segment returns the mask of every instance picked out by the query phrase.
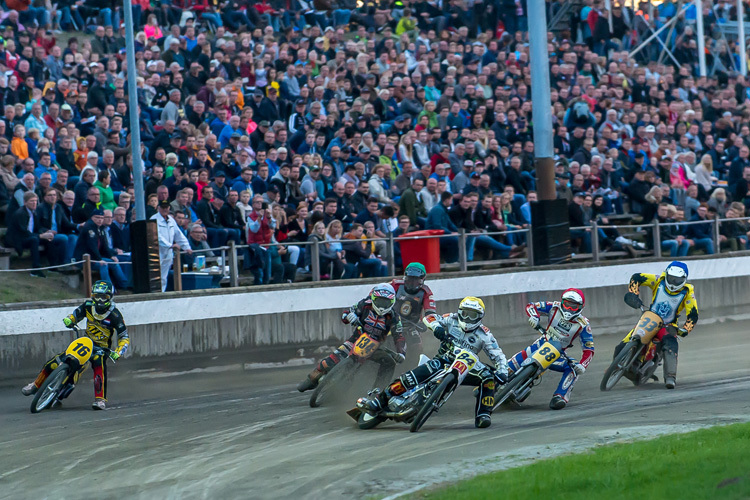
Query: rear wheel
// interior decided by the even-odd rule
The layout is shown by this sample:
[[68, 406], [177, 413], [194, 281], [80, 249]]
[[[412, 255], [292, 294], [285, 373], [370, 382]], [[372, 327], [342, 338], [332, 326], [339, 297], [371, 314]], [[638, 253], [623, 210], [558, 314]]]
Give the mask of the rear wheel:
[[330, 398], [335, 392], [337, 387], [341, 381], [351, 378], [354, 374], [358, 365], [355, 365], [353, 357], [348, 357], [337, 364], [325, 375], [321, 379], [312, 394], [309, 401], [310, 407], [316, 408], [321, 405], [323, 401]]
[[370, 414], [366, 412], [362, 412], [358, 419], [358, 428], [365, 430], [374, 428], [381, 423], [387, 419], [380, 416], [375, 416]]
[[445, 392], [447, 391], [449, 387], [455, 383], [455, 375], [449, 372], [438, 386], [428, 398], [411, 423], [410, 432], [417, 432], [424, 424], [433, 412], [437, 410]]
[[610, 391], [622, 377], [630, 367], [642, 344], [637, 340], [629, 342], [615, 357], [603, 376], [600, 386], [600, 391]]
[[57, 398], [61, 389], [68, 377], [70, 368], [68, 364], [62, 363], [50, 374], [36, 393], [31, 403], [30, 409], [32, 413], [38, 413], [49, 407]]
[[537, 369], [536, 364], [529, 364], [521, 369], [511, 380], [504, 385], [502, 389], [495, 397], [495, 404], [493, 410], [495, 410], [507, 400], [508, 398], [516, 389], [520, 387], [534, 375]]

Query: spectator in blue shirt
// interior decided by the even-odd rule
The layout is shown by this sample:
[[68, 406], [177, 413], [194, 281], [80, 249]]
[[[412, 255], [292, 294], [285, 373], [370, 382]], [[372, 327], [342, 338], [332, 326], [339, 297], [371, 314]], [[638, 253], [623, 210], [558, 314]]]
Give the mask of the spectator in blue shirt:
[[[445, 234], [455, 234], [459, 230], [451, 220], [448, 214], [448, 207], [452, 204], [453, 194], [444, 191], [441, 195], [441, 201], [430, 210], [427, 217], [426, 226], [426, 230], [443, 230]], [[458, 239], [455, 235], [448, 237], [439, 237], [441, 253], [447, 262], [454, 262], [458, 260]]]
[[706, 223], [690, 224], [686, 226], [686, 237], [693, 240], [695, 244], [694, 248], [704, 250], [706, 254], [714, 254], [714, 246], [712, 237], [712, 233], [714, 221], [708, 218], [708, 206], [704, 203], [697, 208], [696, 213], [690, 220], [691, 222], [704, 221]]

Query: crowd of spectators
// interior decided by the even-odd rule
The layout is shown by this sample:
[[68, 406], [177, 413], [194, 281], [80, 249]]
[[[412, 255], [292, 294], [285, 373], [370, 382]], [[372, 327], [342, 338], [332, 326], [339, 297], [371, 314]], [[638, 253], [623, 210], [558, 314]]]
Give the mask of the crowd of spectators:
[[[311, 242], [318, 241], [322, 273], [332, 279], [386, 275], [386, 243], [375, 239], [422, 229], [443, 231], [441, 255], [448, 262], [458, 259], [459, 231], [465, 231], [467, 259], [519, 257], [526, 251], [523, 229], [530, 227], [530, 203], [536, 201], [526, 0], [408, 0], [358, 2], [354, 0], [164, 1], [133, 0], [138, 98], [147, 216], [177, 223], [180, 248], [203, 252], [229, 243], [247, 244], [242, 261], [258, 283], [290, 281], [311, 269]], [[653, 246], [653, 240], [637, 243], [609, 225], [609, 217], [637, 216], [639, 223], [662, 222], [661, 250], [676, 256], [696, 251], [715, 253], [714, 241], [733, 251], [747, 248], [746, 208], [750, 205], [750, 116], [746, 79], [735, 72], [734, 45], [718, 39], [716, 27], [736, 13], [724, 2], [703, 4], [711, 77], [699, 77], [695, 26], [688, 12], [664, 38], [675, 59], [649, 47], [630, 58], [627, 50], [678, 13], [672, 2], [636, 11], [613, 0], [612, 27], [603, 1], [586, 0], [568, 14], [569, 30], [548, 35], [557, 194], [568, 201], [574, 251], [591, 252], [591, 222], [597, 221], [601, 250]], [[126, 79], [125, 32], [120, 2], [86, 0], [49, 5], [37, 0], [0, 14], [3, 50], [0, 54], [0, 210], [6, 214], [6, 246], [31, 253], [33, 268], [41, 267], [40, 248], [52, 266], [92, 254], [100, 271], [120, 287], [127, 285], [130, 246], [128, 226], [134, 218], [133, 157]], [[720, 225], [720, 239], [714, 239], [715, 217], [733, 219]], [[547, 4], [549, 18], [565, 6], [557, 1]], [[191, 265], [199, 252], [184, 256]]]

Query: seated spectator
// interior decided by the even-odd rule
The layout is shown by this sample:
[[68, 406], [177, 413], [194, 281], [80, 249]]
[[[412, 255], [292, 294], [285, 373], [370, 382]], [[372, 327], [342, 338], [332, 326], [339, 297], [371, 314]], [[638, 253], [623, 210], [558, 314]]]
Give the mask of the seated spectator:
[[689, 239], [693, 241], [695, 249], [702, 250], [707, 254], [714, 254], [715, 250], [713, 240], [713, 226], [716, 222], [708, 218], [708, 206], [702, 203], [697, 209], [695, 214], [690, 220], [690, 222], [698, 222], [700, 223], [686, 225], [685, 236]]
[[29, 250], [32, 260], [32, 267], [31, 276], [46, 278], [44, 271], [38, 269], [41, 265], [39, 250], [40, 242], [43, 238], [50, 242], [54, 237], [50, 232], [42, 233], [42, 229], [37, 212], [38, 196], [34, 193], [29, 191], [23, 194], [23, 204], [10, 216], [8, 228], [5, 238], [5, 242], [8, 247], [15, 249], [19, 256], [22, 256], [25, 249]]
[[44, 240], [48, 258], [51, 266], [70, 263], [73, 256], [77, 240], [77, 226], [68, 219], [61, 206], [57, 203], [58, 197], [58, 190], [51, 189], [46, 192], [43, 202], [36, 209], [41, 234], [51, 233], [54, 237], [50, 240]]
[[80, 230], [78, 240], [74, 252], [74, 257], [76, 261], [82, 260], [84, 254], [90, 254], [92, 271], [98, 272], [102, 280], [109, 281], [118, 289], [125, 289], [128, 281], [118, 263], [118, 259], [114, 250], [108, 244], [102, 227], [104, 223], [104, 212], [96, 208], [91, 214], [90, 218]]
[[99, 207], [103, 210], [113, 210], [117, 207], [117, 203], [115, 202], [113, 190], [110, 186], [111, 180], [110, 171], [104, 170], [99, 172], [97, 181], [94, 185], [98, 190], [100, 194], [99, 199]]
[[350, 232], [344, 235], [342, 245], [343, 250], [347, 258], [347, 262], [355, 265], [357, 277], [361, 274], [364, 277], [379, 277], [386, 276], [387, 270], [378, 258], [373, 255], [371, 246], [365, 242], [361, 241], [364, 237], [364, 227], [358, 223], [353, 223]]

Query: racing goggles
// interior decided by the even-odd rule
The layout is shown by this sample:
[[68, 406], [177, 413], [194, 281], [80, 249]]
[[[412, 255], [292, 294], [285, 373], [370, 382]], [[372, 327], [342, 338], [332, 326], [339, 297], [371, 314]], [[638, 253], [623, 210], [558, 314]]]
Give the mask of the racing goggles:
[[479, 311], [472, 309], [459, 309], [458, 313], [459, 317], [462, 321], [469, 322], [475, 322], [481, 319], [482, 315]]
[[687, 276], [679, 276], [667, 273], [666, 276], [666, 283], [670, 286], [672, 290], [676, 290], [680, 288], [685, 284], [687, 280]]
[[96, 293], [92, 295], [92, 299], [96, 304], [101, 305], [108, 305], [112, 297], [108, 294], [98, 293]]
[[423, 279], [419, 276], [409, 276], [407, 275], [404, 280], [404, 285], [408, 288], [412, 289], [416, 289], [420, 287], [422, 284]]
[[579, 303], [575, 301], [567, 299], [562, 300], [562, 307], [564, 311], [571, 313], [578, 313], [582, 310], [583, 306]]
[[394, 299], [385, 297], [376, 297], [373, 299], [373, 303], [379, 310], [386, 310], [392, 307], [394, 303]]

